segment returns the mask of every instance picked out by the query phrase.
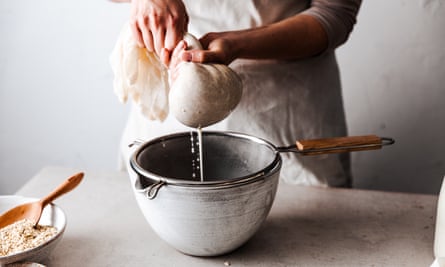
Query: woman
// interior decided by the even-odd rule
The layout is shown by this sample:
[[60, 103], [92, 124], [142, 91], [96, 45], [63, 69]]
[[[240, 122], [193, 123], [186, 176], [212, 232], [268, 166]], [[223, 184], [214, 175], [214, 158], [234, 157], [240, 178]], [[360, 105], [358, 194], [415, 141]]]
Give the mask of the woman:
[[[339, 72], [335, 56], [335, 49], [346, 41], [355, 23], [361, 0], [355, 0], [262, 0], [163, 0], [132, 0], [130, 23], [134, 37], [140, 46], [157, 53], [163, 63], [173, 69], [180, 61], [208, 63], [214, 62], [227, 64], [237, 72], [243, 80], [244, 90], [241, 102], [228, 118], [208, 129], [236, 131], [264, 138], [277, 146], [293, 144], [297, 139], [343, 136], [347, 135], [342, 99]], [[288, 182], [308, 185], [351, 186], [348, 155], [326, 155], [301, 158], [297, 154], [283, 154], [282, 178]], [[126, 145], [137, 138], [146, 140], [174, 132], [191, 130], [170, 117], [162, 123], [147, 120], [134, 109], [130, 116], [123, 138], [123, 159], [127, 160], [129, 152]], [[201, 37], [203, 50], [184, 51], [185, 44], [181, 41], [185, 31]]]

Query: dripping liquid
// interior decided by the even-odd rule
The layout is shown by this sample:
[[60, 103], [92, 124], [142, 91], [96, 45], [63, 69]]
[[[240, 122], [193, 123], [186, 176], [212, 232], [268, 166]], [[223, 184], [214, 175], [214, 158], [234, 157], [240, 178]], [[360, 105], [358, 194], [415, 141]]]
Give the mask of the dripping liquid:
[[197, 129], [198, 134], [199, 152], [199, 160], [200, 178], [201, 182], [205, 181], [204, 180], [204, 177], [203, 172], [204, 174], [203, 165], [203, 158], [202, 141], [202, 129], [200, 128]]
[[202, 183], [204, 181], [204, 177], [203, 172], [204, 174], [203, 165], [203, 160], [202, 139], [202, 130], [201, 128], [197, 128], [197, 140], [195, 141], [194, 133], [192, 130], [191, 135], [191, 142], [192, 164], [192, 178], [195, 179], [197, 178], [197, 173], [199, 173], [199, 178]]

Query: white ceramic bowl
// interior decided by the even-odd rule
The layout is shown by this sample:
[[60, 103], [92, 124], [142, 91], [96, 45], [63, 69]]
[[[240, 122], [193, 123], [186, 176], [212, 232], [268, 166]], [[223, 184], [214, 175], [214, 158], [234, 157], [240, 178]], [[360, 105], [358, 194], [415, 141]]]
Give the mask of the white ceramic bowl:
[[[66, 226], [66, 216], [62, 209], [54, 204], [49, 204], [43, 211], [39, 224], [44, 225], [49, 225], [57, 228], [58, 232], [56, 235], [46, 242], [39, 246], [25, 251], [7, 256], [0, 256], [0, 266], [2, 266], [10, 263], [26, 261], [27, 262], [39, 262], [47, 258], [49, 254], [55, 247], [62, 237]], [[38, 199], [12, 195], [8, 196], [0, 196], [0, 214], [20, 204], [37, 201]]]
[[130, 160], [129, 174], [132, 181], [137, 202], [151, 228], [165, 241], [178, 250], [186, 254], [197, 256], [215, 256], [224, 254], [234, 250], [246, 242], [257, 232], [268, 215], [276, 194], [281, 164], [281, 157], [270, 143], [255, 137], [235, 133], [207, 132], [203, 133], [203, 161], [205, 181], [201, 182], [199, 177], [193, 178], [192, 158], [197, 155], [191, 153], [190, 133], [179, 133], [161, 137], [141, 145]]

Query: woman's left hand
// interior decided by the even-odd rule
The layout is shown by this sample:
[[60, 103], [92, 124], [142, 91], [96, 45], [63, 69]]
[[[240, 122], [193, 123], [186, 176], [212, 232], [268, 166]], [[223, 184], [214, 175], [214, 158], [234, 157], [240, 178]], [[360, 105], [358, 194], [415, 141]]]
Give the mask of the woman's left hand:
[[231, 63], [236, 57], [235, 50], [233, 49], [233, 45], [227, 37], [227, 33], [208, 33], [199, 40], [204, 50], [186, 50], [182, 51], [180, 57], [182, 61], [185, 61], [199, 63], [219, 63], [227, 65]]

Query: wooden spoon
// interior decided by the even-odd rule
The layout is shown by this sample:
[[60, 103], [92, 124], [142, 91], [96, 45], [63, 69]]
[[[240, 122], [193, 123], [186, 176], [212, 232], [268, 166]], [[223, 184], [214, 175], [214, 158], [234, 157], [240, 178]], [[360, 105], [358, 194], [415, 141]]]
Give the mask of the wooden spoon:
[[53, 191], [48, 195], [40, 200], [35, 202], [27, 203], [17, 206], [7, 211], [0, 216], [0, 229], [15, 222], [25, 219], [27, 219], [34, 223], [34, 225], [37, 225], [40, 219], [44, 207], [60, 196], [74, 189], [81, 181], [83, 179], [84, 173], [80, 172], [70, 177]]

